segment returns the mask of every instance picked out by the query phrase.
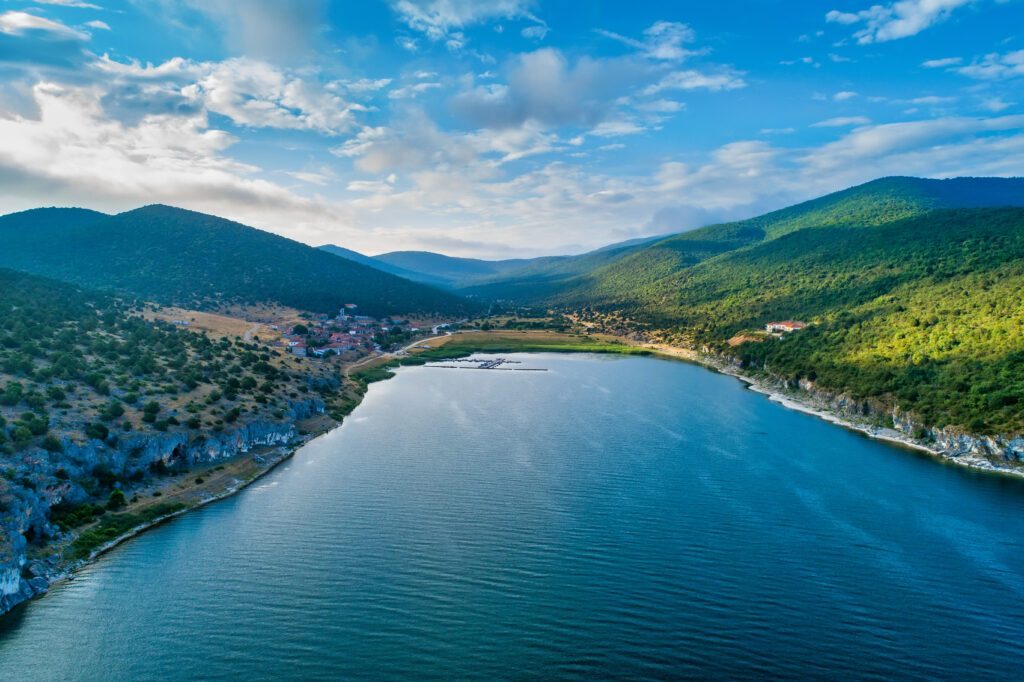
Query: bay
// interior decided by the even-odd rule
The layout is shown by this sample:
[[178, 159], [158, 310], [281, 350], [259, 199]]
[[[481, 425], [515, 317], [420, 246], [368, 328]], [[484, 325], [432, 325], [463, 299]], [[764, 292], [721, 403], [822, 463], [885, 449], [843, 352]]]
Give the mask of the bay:
[[0, 678], [22, 680], [247, 679], [464, 679], [642, 677], [1014, 678], [1024, 669], [1024, 486], [1022, 482], [949, 466], [783, 408], [732, 379], [692, 365], [650, 358], [585, 355], [508, 355], [543, 372], [445, 370], [426, 367], [402, 368], [395, 379], [377, 384], [343, 426], [303, 447], [294, 458], [235, 497], [190, 513], [124, 544], [42, 598], [0, 620]]

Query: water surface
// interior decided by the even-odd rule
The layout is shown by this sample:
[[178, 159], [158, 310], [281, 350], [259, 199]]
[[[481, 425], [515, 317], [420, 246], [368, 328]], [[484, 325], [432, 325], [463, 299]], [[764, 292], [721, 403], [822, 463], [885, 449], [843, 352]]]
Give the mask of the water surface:
[[732, 379], [686, 364], [653, 359], [574, 355], [523, 355], [524, 366], [548, 367], [547, 373], [404, 368], [396, 379], [375, 385], [346, 425], [306, 446], [289, 462], [236, 497], [183, 516], [113, 551], [70, 582], [0, 621], [0, 678], [21, 680], [462, 678], [725, 677], [1016, 677], [1024, 667], [1024, 484], [968, 471], [880, 443], [776, 405]]

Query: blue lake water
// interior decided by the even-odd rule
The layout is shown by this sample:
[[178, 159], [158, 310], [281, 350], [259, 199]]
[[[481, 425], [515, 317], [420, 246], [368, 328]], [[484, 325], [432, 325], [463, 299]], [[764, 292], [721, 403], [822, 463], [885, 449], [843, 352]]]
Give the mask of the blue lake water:
[[237, 496], [174, 520], [118, 548], [50, 594], [0, 620], [0, 678], [13, 680], [526, 678], [665, 677], [1020, 678], [1024, 658], [1024, 483], [956, 468], [880, 443], [775, 404], [735, 380], [691, 365], [648, 358], [545, 354], [516, 356], [527, 367], [547, 367], [547, 372], [481, 371], [404, 368], [395, 379], [372, 386], [364, 402], [341, 428], [310, 443], [277, 470]]

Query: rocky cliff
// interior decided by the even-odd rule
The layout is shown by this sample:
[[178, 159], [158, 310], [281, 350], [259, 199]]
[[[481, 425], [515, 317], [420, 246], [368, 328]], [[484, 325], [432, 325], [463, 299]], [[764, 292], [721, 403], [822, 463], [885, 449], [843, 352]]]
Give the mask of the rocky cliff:
[[27, 562], [26, 553], [29, 542], [58, 537], [62, 531], [51, 522], [50, 509], [61, 502], [76, 504], [90, 501], [91, 496], [82, 483], [100, 469], [117, 478], [115, 486], [129, 495], [136, 482], [153, 471], [162, 469], [181, 470], [230, 458], [261, 446], [288, 444], [297, 436], [295, 422], [323, 412], [325, 407], [320, 399], [291, 402], [284, 420], [258, 418], [221, 433], [191, 434], [185, 431], [112, 437], [106, 441], [93, 440], [83, 443], [65, 440], [62, 452], [48, 452], [38, 448], [26, 450], [4, 459], [0, 487], [0, 613], [48, 588], [47, 575], [60, 567], [57, 556], [43, 562]]
[[912, 414], [904, 411], [897, 405], [878, 400], [856, 398], [848, 394], [824, 389], [806, 378], [796, 382], [785, 380], [771, 374], [770, 370], [745, 368], [737, 364], [734, 358], [721, 355], [709, 355], [709, 363], [721, 370], [748, 380], [760, 387], [791, 398], [810, 408], [831, 414], [873, 435], [889, 438], [927, 449], [940, 456], [979, 468], [1020, 472], [1024, 461], [1024, 434], [1003, 434], [989, 435], [971, 434], [954, 427], [936, 428], [922, 422]]

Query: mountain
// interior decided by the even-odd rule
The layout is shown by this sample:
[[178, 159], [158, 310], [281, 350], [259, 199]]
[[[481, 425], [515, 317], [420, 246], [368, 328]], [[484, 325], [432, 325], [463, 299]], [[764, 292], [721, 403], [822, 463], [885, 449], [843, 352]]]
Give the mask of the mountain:
[[[551, 256], [526, 259], [486, 260], [453, 257], [430, 252], [394, 252], [374, 256], [372, 260], [414, 275], [388, 270], [415, 280], [449, 287], [463, 293], [483, 298], [508, 297], [536, 296], [538, 292], [556, 289], [558, 284], [572, 277], [589, 271], [660, 238], [644, 237], [608, 245], [583, 254], [568, 256]], [[516, 290], [512, 293], [509, 286]]]
[[516, 269], [528, 263], [530, 259], [489, 260], [455, 257], [424, 251], [397, 251], [378, 255], [372, 258], [378, 262], [410, 272], [417, 273], [419, 277], [426, 278], [430, 281], [440, 281], [451, 287], [457, 287], [468, 281], [502, 274]]
[[810, 228], [873, 227], [943, 209], [1024, 205], [1024, 178], [960, 178], [937, 180], [906, 177], [887, 177], [747, 220], [710, 226], [661, 239], [640, 247], [622, 250], [591, 269], [563, 278], [548, 278], [537, 283], [517, 272], [506, 278], [493, 280], [485, 287], [474, 287], [465, 292], [492, 298], [508, 298], [527, 303], [604, 306], [641, 305], [649, 299], [663, 296], [673, 285], [673, 278], [685, 276], [689, 269], [705, 260], [782, 237], [790, 233]]
[[[1024, 183], [1022, 179], [974, 178], [935, 180], [887, 178], [749, 220], [706, 228], [663, 239], [580, 276], [540, 301], [566, 308], [619, 315], [672, 343], [708, 348], [737, 357], [745, 366], [790, 381], [809, 380], [822, 390], [841, 392], [905, 411], [932, 427], [950, 426], [976, 433], [1024, 433]], [[808, 329], [778, 339], [758, 333], [768, 321], [790, 319], [810, 323]]]
[[533, 259], [516, 268], [494, 276], [466, 281], [459, 289], [461, 293], [485, 299], [509, 299], [526, 302], [550, 301], [572, 287], [580, 277], [642, 249], [646, 245], [661, 239], [661, 237], [649, 237], [613, 244], [580, 255], [545, 257]]
[[446, 288], [451, 285], [447, 280], [399, 267], [347, 248], [328, 244], [316, 248], [331, 254], [409, 280], [422, 283], [441, 288]]
[[470, 305], [464, 299], [254, 228], [210, 215], [154, 204], [113, 216], [77, 209], [38, 209], [0, 217], [0, 266], [89, 287], [112, 290], [154, 301], [192, 307], [206, 307], [227, 303], [246, 304], [272, 302], [316, 312], [334, 312], [344, 303], [357, 303], [363, 313], [379, 316], [414, 312], [460, 314]]

